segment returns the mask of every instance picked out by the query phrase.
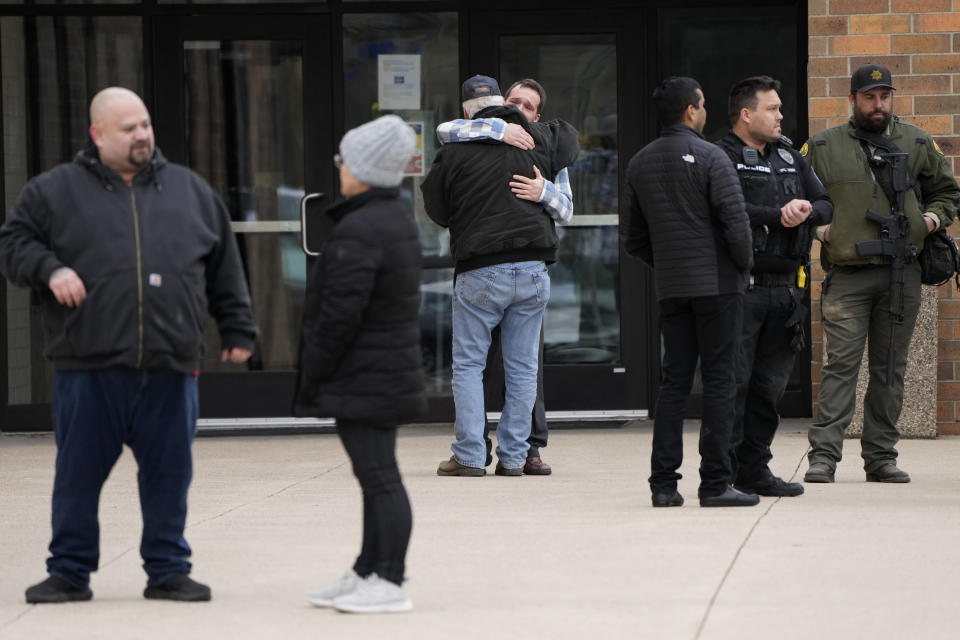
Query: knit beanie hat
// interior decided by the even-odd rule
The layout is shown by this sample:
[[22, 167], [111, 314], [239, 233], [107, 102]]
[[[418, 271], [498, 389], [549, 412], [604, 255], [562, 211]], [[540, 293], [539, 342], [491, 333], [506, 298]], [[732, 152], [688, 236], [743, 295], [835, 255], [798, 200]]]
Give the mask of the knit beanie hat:
[[397, 187], [403, 179], [403, 172], [416, 150], [416, 136], [411, 127], [396, 115], [386, 115], [350, 130], [345, 134], [340, 143], [340, 156], [350, 172], [356, 179], [373, 187]]

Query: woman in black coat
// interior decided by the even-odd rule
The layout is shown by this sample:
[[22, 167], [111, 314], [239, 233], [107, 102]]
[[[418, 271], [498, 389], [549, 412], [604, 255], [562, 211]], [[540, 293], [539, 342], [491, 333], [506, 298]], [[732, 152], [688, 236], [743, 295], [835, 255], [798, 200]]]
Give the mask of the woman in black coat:
[[405, 559], [413, 517], [395, 458], [397, 425], [417, 419], [425, 407], [419, 320], [421, 249], [412, 211], [400, 200], [398, 186], [416, 145], [413, 130], [397, 116], [388, 115], [346, 132], [335, 161], [340, 170], [341, 193], [346, 197], [326, 211], [335, 224], [320, 256], [313, 266], [306, 296], [300, 355], [300, 373], [295, 415], [337, 418], [338, 431], [363, 492], [364, 518], [362, 549], [351, 570], [328, 589], [310, 594], [307, 599], [314, 605], [352, 612], [387, 612], [411, 610], [412, 604], [403, 587]]

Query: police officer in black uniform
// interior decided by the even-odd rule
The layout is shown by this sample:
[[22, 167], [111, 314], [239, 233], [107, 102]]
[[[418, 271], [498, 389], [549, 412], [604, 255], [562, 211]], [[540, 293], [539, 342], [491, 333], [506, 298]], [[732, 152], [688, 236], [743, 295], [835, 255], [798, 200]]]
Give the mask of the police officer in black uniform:
[[790, 140], [781, 135], [780, 82], [768, 76], [754, 76], [737, 83], [730, 91], [728, 112], [733, 131], [717, 143], [733, 161], [741, 181], [753, 235], [754, 264], [743, 310], [742, 344], [738, 366], [736, 415], [731, 441], [732, 483], [741, 491], [770, 496], [796, 496], [803, 493], [803, 484], [787, 482], [773, 474], [767, 465], [772, 458], [770, 447], [779, 423], [777, 405], [784, 392], [798, 352], [804, 347], [806, 310], [802, 302], [802, 290], [807, 286], [809, 254], [814, 227], [831, 222], [834, 207], [829, 195], [801, 155], [793, 149]]

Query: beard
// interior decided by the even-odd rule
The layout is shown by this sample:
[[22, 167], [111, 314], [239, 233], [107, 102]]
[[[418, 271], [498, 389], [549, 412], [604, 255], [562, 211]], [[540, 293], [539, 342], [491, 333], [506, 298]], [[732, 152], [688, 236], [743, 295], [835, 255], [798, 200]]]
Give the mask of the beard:
[[[854, 105], [854, 122], [860, 128], [875, 133], [881, 133], [885, 132], [892, 118], [892, 113], [884, 111], [878, 109], [867, 112], [862, 111], [858, 106]], [[882, 114], [883, 118], [874, 118], [878, 114]]]
[[153, 146], [145, 142], [131, 146], [128, 157], [128, 160], [131, 165], [135, 167], [141, 168], [149, 164], [153, 156]]

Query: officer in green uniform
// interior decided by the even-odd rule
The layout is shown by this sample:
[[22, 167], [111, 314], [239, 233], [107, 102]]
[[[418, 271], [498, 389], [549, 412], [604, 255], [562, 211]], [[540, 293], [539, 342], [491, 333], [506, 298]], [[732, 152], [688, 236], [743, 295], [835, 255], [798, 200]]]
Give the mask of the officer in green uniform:
[[812, 136], [801, 151], [827, 189], [835, 205], [833, 223], [817, 228], [826, 274], [822, 290], [822, 312], [827, 354], [818, 399], [820, 413], [808, 432], [811, 448], [805, 482], [834, 482], [835, 467], [841, 458], [843, 433], [854, 415], [857, 379], [865, 343], [869, 335], [869, 381], [864, 401], [861, 449], [867, 481], [909, 483], [909, 475], [897, 467], [898, 421], [902, 405], [904, 372], [908, 350], [921, 300], [920, 267], [916, 260], [908, 260], [903, 273], [903, 323], [895, 325], [893, 347], [895, 358], [893, 380], [887, 381], [887, 365], [891, 331], [890, 308], [891, 257], [883, 255], [862, 255], [856, 244], [880, 238], [880, 225], [866, 218], [867, 208], [885, 216], [891, 215], [894, 196], [890, 153], [896, 150], [907, 154], [907, 177], [914, 185], [905, 192], [904, 210], [909, 223], [907, 243], [920, 249], [927, 234], [952, 223], [956, 215], [960, 192], [949, 163], [929, 134], [914, 125], [899, 121], [892, 113], [893, 85], [889, 69], [869, 63], [852, 74], [849, 100], [854, 113], [850, 121]]

